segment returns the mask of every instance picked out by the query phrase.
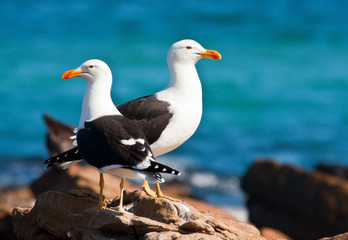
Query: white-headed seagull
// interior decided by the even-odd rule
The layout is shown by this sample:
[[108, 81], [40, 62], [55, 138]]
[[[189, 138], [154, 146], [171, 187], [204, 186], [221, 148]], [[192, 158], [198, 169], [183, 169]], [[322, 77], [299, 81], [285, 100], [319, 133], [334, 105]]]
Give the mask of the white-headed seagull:
[[87, 86], [83, 101], [81, 115], [76, 139], [78, 151], [87, 163], [98, 169], [100, 173], [100, 198], [97, 208], [103, 208], [103, 190], [104, 182], [102, 173], [107, 173], [118, 176], [122, 178], [120, 185], [120, 204], [117, 209], [122, 210], [122, 202], [124, 178], [133, 178], [139, 175], [144, 179], [148, 176], [159, 182], [165, 181], [159, 173], [167, 173], [177, 175], [181, 173], [156, 161], [149, 144], [144, 134], [134, 122], [124, 117], [115, 106], [111, 98], [112, 75], [111, 71], [106, 63], [102, 61], [93, 59], [95, 60], [88, 60], [76, 69], [65, 72], [62, 77], [65, 78], [80, 77], [87, 81]]
[[[144, 133], [151, 147], [154, 156], [159, 156], [173, 150], [182, 144], [194, 134], [200, 122], [202, 114], [202, 89], [200, 80], [195, 65], [201, 58], [221, 59], [221, 55], [217, 51], [204, 49], [200, 44], [192, 40], [183, 40], [173, 44], [168, 51], [167, 55], [167, 59], [170, 75], [170, 82], [167, 88], [155, 94], [133, 100], [115, 107], [127, 118], [133, 120]], [[52, 157], [45, 162], [50, 166], [60, 164], [67, 164], [69, 161], [80, 160], [81, 157], [76, 148], [63, 153], [58, 157]], [[163, 195], [161, 191], [158, 183], [156, 183], [156, 196], [173, 199]], [[143, 188], [149, 195], [155, 195], [148, 186], [147, 182], [144, 181]]]

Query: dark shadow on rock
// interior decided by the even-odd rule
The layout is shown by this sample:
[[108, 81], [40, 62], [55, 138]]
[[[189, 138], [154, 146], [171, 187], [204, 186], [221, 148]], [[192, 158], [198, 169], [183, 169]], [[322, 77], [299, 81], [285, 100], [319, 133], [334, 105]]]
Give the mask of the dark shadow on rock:
[[259, 161], [252, 165], [242, 180], [242, 187], [248, 195], [248, 206], [250, 214], [250, 221], [259, 227], [269, 227], [278, 229], [295, 239], [318, 239], [322, 237], [336, 235], [348, 231], [348, 182], [343, 179], [318, 171], [309, 173], [301, 169], [277, 163], [273, 161], [264, 160]]
[[319, 164], [316, 168], [316, 170], [322, 171], [322, 172], [330, 174], [344, 179], [348, 180], [348, 168], [346, 167], [341, 166], [337, 165], [331, 165], [323, 164]]

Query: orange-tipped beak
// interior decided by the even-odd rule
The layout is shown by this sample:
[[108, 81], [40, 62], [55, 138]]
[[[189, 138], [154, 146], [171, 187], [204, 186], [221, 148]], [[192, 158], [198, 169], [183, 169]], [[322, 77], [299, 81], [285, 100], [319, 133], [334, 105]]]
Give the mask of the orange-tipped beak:
[[209, 58], [215, 60], [220, 59], [222, 58], [220, 53], [214, 50], [207, 50], [206, 48], [206, 52], [202, 53], [196, 53], [198, 54], [203, 58]]
[[85, 72], [77, 71], [75, 70], [77, 69], [71, 69], [73, 70], [69, 70], [63, 73], [62, 78], [65, 79], [69, 79], [71, 78], [80, 76], [80, 75]]

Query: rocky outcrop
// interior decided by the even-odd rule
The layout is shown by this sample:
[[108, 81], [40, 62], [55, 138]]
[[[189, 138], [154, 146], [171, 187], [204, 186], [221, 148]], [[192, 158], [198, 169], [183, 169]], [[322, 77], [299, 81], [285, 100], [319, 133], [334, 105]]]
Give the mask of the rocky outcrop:
[[48, 132], [46, 135], [46, 144], [47, 148], [52, 156], [53, 156], [57, 155], [74, 147], [73, 145], [73, 141], [70, 137], [75, 134], [73, 132], [74, 128], [73, 126], [67, 125], [58, 121], [47, 114], [46, 113], [43, 117], [48, 130]]
[[295, 239], [317, 239], [327, 236], [332, 236], [348, 231], [348, 181], [319, 171], [309, 173], [301, 169], [279, 164], [279, 163], [271, 161], [259, 161], [254, 164], [245, 175], [242, 182], [242, 186], [248, 195], [248, 206], [250, 214], [250, 221], [260, 227], [268, 226], [282, 231]]
[[[33, 207], [37, 196], [46, 191], [52, 190], [64, 192], [70, 189], [80, 189], [99, 193], [99, 175], [97, 171], [90, 166], [74, 165], [65, 170], [54, 168], [47, 169], [43, 175], [29, 186], [9, 189], [4, 189], [0, 190], [0, 239], [10, 240], [15, 239], [12, 228], [12, 219], [11, 212], [14, 207], [29, 208]], [[211, 205], [196, 199], [190, 198], [190, 191], [187, 186], [177, 183], [169, 183], [162, 188], [164, 193], [176, 198], [183, 199], [190, 204], [201, 210], [210, 211], [229, 217], [230, 215], [226, 213], [223, 209]], [[118, 193], [118, 187], [120, 179], [111, 175], [105, 174], [105, 181], [104, 194], [106, 198], [114, 198]], [[33, 231], [37, 227], [32, 227], [32, 233], [39, 239], [48, 239], [45, 233], [38, 230]], [[125, 186], [128, 189], [141, 189], [140, 185], [138, 186], [132, 184], [127, 180]]]
[[173, 202], [165, 199], [149, 197], [141, 191], [125, 191], [124, 200], [124, 211], [113, 210], [114, 206], [118, 205], [118, 200], [108, 202], [108, 208], [101, 210], [93, 209], [85, 210], [96, 206], [98, 195], [92, 192], [83, 190], [71, 190], [65, 193], [53, 191], [47, 191], [39, 196], [33, 209], [14, 208], [13, 213], [13, 221], [14, 231], [18, 239], [100, 239], [190, 239], [264, 239], [256, 228], [249, 224], [240, 222], [236, 219], [223, 217], [210, 212], [200, 212], [185, 202]]
[[346, 167], [341, 166], [337, 165], [331, 165], [323, 164], [319, 164], [316, 168], [316, 170], [324, 172], [329, 174], [332, 175], [348, 180], [348, 168]]

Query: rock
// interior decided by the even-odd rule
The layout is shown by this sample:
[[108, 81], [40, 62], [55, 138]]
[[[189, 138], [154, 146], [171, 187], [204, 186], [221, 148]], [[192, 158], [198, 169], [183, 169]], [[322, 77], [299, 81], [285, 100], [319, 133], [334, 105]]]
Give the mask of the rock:
[[12, 220], [12, 211], [15, 206], [19, 206], [28, 208], [33, 206], [35, 201], [35, 197], [28, 187], [18, 187], [20, 188], [2, 189], [0, 191], [0, 239], [6, 240], [10, 240], [17, 239], [13, 233]]
[[118, 200], [108, 201], [108, 208], [100, 210], [94, 209], [84, 210], [97, 205], [98, 195], [92, 192], [83, 190], [75, 190], [65, 192], [47, 191], [39, 196], [33, 209], [14, 209], [13, 214], [14, 231], [18, 239], [36, 239], [44, 235], [49, 239], [131, 239], [213, 239], [264, 239], [256, 228], [249, 224], [240, 222], [232, 218], [225, 218], [210, 212], [206, 213], [200, 212], [193, 207], [184, 202], [174, 202], [161, 198], [152, 198], [140, 191], [125, 191], [124, 198], [124, 211], [116, 211], [112, 208], [118, 204]]
[[12, 207], [16, 206], [20, 207], [24, 207], [28, 208], [29, 207], [33, 207], [33, 206], [35, 202], [35, 196], [29, 187], [18, 187], [16, 188], [1, 189], [0, 192], [0, 202]]
[[[67, 194], [62, 192], [53, 192], [56, 194], [50, 194], [50, 191], [44, 193], [39, 196], [33, 209], [25, 208], [15, 208], [13, 211], [13, 225], [14, 231], [18, 239], [35, 239], [39, 236], [55, 239], [70, 237], [69, 223], [68, 223], [67, 219], [70, 214], [79, 213], [88, 208], [95, 207], [98, 202], [98, 195], [90, 191], [78, 190], [70, 190]], [[60, 209], [58, 210], [54, 205], [59, 203]], [[55, 227], [59, 226], [59, 228]]]
[[12, 210], [11, 206], [9, 206], [5, 204], [0, 203], [0, 239], [5, 240], [12, 240], [16, 239], [13, 233], [12, 220], [11, 212]]
[[[72, 188], [84, 189], [96, 192], [99, 192], [99, 175], [96, 170], [88, 166], [73, 165], [67, 170], [63, 170], [56, 168], [50, 168], [38, 179], [28, 186], [0, 190], [0, 239], [15, 239], [12, 229], [12, 218], [11, 214], [14, 207], [30, 208], [33, 207], [37, 196], [42, 193], [48, 190], [66, 191]], [[105, 179], [106, 183], [104, 192], [108, 198], [112, 198], [118, 195], [119, 178], [109, 175], [105, 175]], [[45, 239], [45, 234], [43, 233], [39, 236], [37, 231], [32, 233], [37, 238]], [[126, 181], [126, 187], [129, 188], [137, 188], [136, 187]]]
[[151, 240], [173, 240], [171, 239], [180, 240], [216, 240], [216, 238], [214, 235], [210, 235], [202, 233], [195, 233], [187, 234], [183, 235], [177, 232], [152, 232], [145, 234], [144, 239]]
[[[70, 189], [80, 189], [89, 190], [99, 194], [99, 173], [93, 168], [87, 165], [81, 165], [77, 164], [71, 166], [65, 170], [54, 167], [47, 169], [44, 174], [30, 185], [30, 188], [27, 188], [28, 194], [25, 195], [33, 195], [30, 199], [31, 205], [25, 206], [26, 207], [32, 207], [36, 196], [46, 191], [51, 190], [64, 192]], [[161, 184], [163, 193], [175, 198], [184, 200], [198, 209], [202, 211], [212, 211], [222, 216], [231, 217], [224, 210], [220, 208], [190, 197], [190, 190], [187, 186], [180, 183], [175, 182], [171, 183]], [[104, 174], [105, 183], [104, 190], [104, 194], [107, 199], [112, 198], [119, 195], [119, 189], [118, 189], [120, 178], [108, 174]], [[133, 184], [128, 181], [125, 181], [125, 186], [127, 189], [140, 190], [142, 186]], [[13, 205], [24, 207], [22, 203], [21, 205]], [[23, 198], [24, 201], [27, 198]]]
[[[99, 193], [99, 173], [93, 168], [89, 166], [79, 165], [71, 165], [68, 169], [64, 170], [57, 168], [48, 168], [43, 175], [28, 187], [23, 187], [11, 189], [4, 189], [0, 191], [0, 201], [10, 206], [12, 211], [13, 207], [19, 207], [28, 208], [33, 207], [37, 196], [45, 191], [52, 190], [63, 192], [67, 191], [70, 189], [83, 189]], [[229, 217], [230, 215], [226, 213], [223, 209], [189, 197], [190, 192], [187, 186], [177, 183], [169, 184], [163, 186], [162, 190], [164, 194], [168, 194], [174, 198], [183, 199], [197, 208], [203, 211], [212, 211], [224, 216]], [[104, 194], [107, 199], [112, 198], [119, 195], [119, 189], [118, 189], [120, 178], [106, 174], [104, 175], [105, 181]], [[140, 185], [137, 186], [132, 184], [128, 181], [126, 181], [124, 186], [128, 189], [141, 189]]]
[[269, 227], [278, 229], [295, 239], [318, 239], [324, 236], [332, 236], [347, 231], [348, 227], [348, 182], [343, 179], [332, 176], [319, 171], [308, 173], [301, 169], [279, 164], [271, 161], [258, 161], [248, 171], [244, 177], [242, 183], [243, 188], [249, 196], [248, 203], [250, 221], [260, 227]]
[[329, 165], [321, 164], [316, 167], [316, 170], [322, 171], [322, 172], [326, 173], [339, 177], [343, 178], [347, 180], [348, 180], [348, 168], [346, 167], [341, 166], [337, 165]]
[[287, 240], [289, 240], [293, 239], [289, 237], [289, 236], [278, 230], [266, 227], [264, 227], [260, 229], [260, 231], [261, 235], [267, 239]]
[[319, 240], [348, 240], [348, 232], [346, 233], [340, 234], [333, 237], [326, 237]]
[[46, 136], [46, 145], [52, 157], [59, 154], [72, 148], [74, 148], [73, 144], [73, 140], [70, 137], [75, 134], [73, 133], [74, 127], [72, 126], [67, 125], [58, 121], [54, 119], [53, 119], [50, 115], [46, 114], [43, 117], [45, 122], [48, 129], [48, 132]]
[[[39, 227], [37, 225], [36, 219], [36, 215], [27, 208], [15, 208], [12, 213], [13, 217], [13, 226], [15, 233], [16, 236], [18, 240], [36, 239], [39, 240], [57, 240], [60, 239], [48, 233]], [[17, 221], [17, 219], [21, 219], [21, 221]]]

